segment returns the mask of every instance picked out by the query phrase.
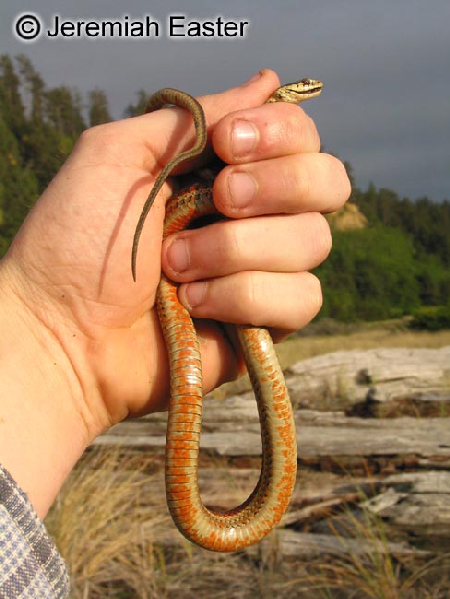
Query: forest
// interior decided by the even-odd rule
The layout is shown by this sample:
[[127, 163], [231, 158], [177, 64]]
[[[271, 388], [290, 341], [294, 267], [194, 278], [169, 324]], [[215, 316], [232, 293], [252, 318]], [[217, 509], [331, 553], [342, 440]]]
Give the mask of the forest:
[[[386, 319], [414, 315], [416, 323], [428, 326], [433, 320], [435, 328], [450, 326], [450, 200], [436, 202], [426, 197], [415, 199], [400, 197], [395, 191], [377, 187], [372, 182], [365, 191], [354, 186], [354, 174], [350, 164], [345, 164], [353, 185], [351, 200], [368, 219], [368, 226], [363, 229], [346, 231], [333, 230], [333, 249], [329, 257], [315, 272], [322, 282], [324, 303], [320, 316], [349, 322]], [[86, 128], [111, 121], [106, 93], [96, 88], [84, 96], [75, 89], [65, 86], [49, 88], [26, 56], [1, 55], [0, 60], [0, 256], [4, 255], [11, 241], [26, 215], [70, 153], [79, 135]], [[125, 107], [123, 117], [130, 117], [142, 112], [148, 95], [143, 89], [136, 93], [136, 103]]]

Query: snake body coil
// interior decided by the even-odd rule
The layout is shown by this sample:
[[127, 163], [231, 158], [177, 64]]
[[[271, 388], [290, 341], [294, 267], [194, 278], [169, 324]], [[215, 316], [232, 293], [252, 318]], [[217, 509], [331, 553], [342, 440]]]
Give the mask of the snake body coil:
[[[278, 523], [287, 508], [295, 484], [297, 463], [297, 447], [295, 427], [290, 400], [269, 332], [263, 328], [237, 325], [237, 332], [257, 402], [261, 427], [262, 449], [261, 475], [255, 489], [243, 504], [224, 513], [217, 513], [205, 507], [201, 500], [198, 487], [198, 465], [202, 415], [202, 380], [201, 357], [196, 333], [189, 312], [179, 303], [177, 293], [178, 286], [162, 274], [157, 293], [157, 309], [168, 352], [171, 375], [169, 412], [166, 443], [166, 495], [170, 512], [178, 529], [186, 538], [206, 549], [224, 552], [237, 551], [260, 540]], [[177, 90], [165, 89], [151, 96], [146, 113], [168, 104], [174, 104], [189, 109], [196, 125], [197, 139], [192, 149], [177, 156], [160, 173], [142, 211], [133, 241], [132, 270], [134, 279], [138, 240], [146, 217], [160, 188], [175, 166], [201, 153], [206, 144], [206, 128], [202, 109], [194, 98]], [[213, 202], [211, 187], [201, 181], [173, 196], [166, 205], [164, 236], [180, 231], [198, 217], [216, 212]], [[319, 81], [304, 79], [298, 82], [281, 87], [273, 93], [267, 102], [287, 101], [296, 103], [318, 95], [323, 87]]]

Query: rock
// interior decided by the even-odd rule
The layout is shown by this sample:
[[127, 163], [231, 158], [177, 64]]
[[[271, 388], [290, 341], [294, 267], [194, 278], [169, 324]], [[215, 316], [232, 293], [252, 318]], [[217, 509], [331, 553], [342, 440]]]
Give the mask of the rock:
[[326, 216], [332, 228], [340, 231], [359, 230], [367, 228], [368, 224], [368, 218], [361, 212], [356, 204], [352, 202], [347, 202], [342, 209]]

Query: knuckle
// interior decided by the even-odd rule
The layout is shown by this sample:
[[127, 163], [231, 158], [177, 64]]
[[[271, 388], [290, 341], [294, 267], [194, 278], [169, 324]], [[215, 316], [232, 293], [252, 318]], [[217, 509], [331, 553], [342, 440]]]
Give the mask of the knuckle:
[[111, 141], [116, 138], [116, 134], [113, 130], [111, 124], [103, 124], [101, 125], [97, 125], [83, 131], [77, 143], [77, 146], [88, 148], [92, 150], [100, 149], [103, 153], [109, 146]]
[[263, 123], [261, 129], [262, 133], [260, 145], [263, 152], [267, 150], [274, 152], [279, 148], [280, 144], [284, 147], [295, 148], [299, 146], [299, 140], [302, 140], [304, 136], [304, 118], [302, 114], [298, 112], [293, 105], [279, 102], [276, 106], [276, 109], [267, 113], [271, 118]]
[[248, 272], [249, 273], [241, 273], [241, 276], [239, 277], [240, 297], [240, 302], [244, 307], [250, 311], [254, 311], [256, 307], [257, 302], [257, 298], [261, 296], [261, 294], [258, 290], [259, 285], [256, 277], [252, 273]]
[[329, 223], [323, 215], [319, 213], [312, 214], [315, 221], [314, 224], [314, 250], [319, 260], [324, 260], [329, 254], [332, 248], [332, 236]]
[[242, 256], [242, 246], [239, 222], [229, 221], [223, 224], [222, 229], [222, 234], [220, 240], [218, 240], [218, 257], [229, 265], [239, 262]]
[[318, 277], [314, 274], [308, 273], [310, 278], [310, 283], [312, 303], [314, 307], [318, 310], [322, 307], [323, 299], [321, 283]]
[[341, 195], [343, 200], [342, 205], [350, 196], [352, 191], [351, 182], [346, 169], [344, 163], [338, 160], [337, 163], [340, 179], [342, 183], [342, 193]]
[[254, 272], [244, 272], [238, 274], [237, 281], [237, 286], [234, 295], [234, 301], [233, 303], [237, 317], [242, 323], [246, 322], [252, 325], [257, 326], [262, 324], [257, 317], [260, 312], [261, 302], [265, 294], [261, 284], [260, 278]]
[[284, 135], [286, 140], [289, 145], [303, 151], [318, 151], [320, 147], [320, 138], [315, 123], [304, 111], [292, 106], [295, 110], [293, 115], [285, 121]]
[[320, 137], [314, 121], [302, 110], [292, 105], [279, 105], [285, 112], [284, 118], [281, 122], [280, 136], [288, 146], [304, 150], [313, 151], [319, 151], [320, 147]]
[[307, 282], [307, 296], [309, 300], [309, 306], [312, 314], [311, 318], [315, 316], [320, 310], [322, 306], [323, 302], [323, 298], [321, 284], [319, 279], [314, 275], [308, 272]]
[[311, 138], [311, 142], [314, 148], [318, 151], [320, 150], [321, 144], [320, 136], [315, 122], [308, 114], [307, 116], [309, 127], [309, 134]]
[[314, 275], [308, 272], [299, 273], [299, 281], [297, 286], [298, 292], [298, 297], [297, 302], [298, 306], [296, 327], [300, 328], [304, 326], [318, 314], [323, 304], [323, 298], [320, 280]]
[[283, 195], [289, 197], [294, 193], [296, 197], [301, 200], [306, 200], [311, 197], [311, 174], [309, 170], [302, 160], [297, 159], [294, 167], [291, 162], [287, 163], [283, 169], [280, 169], [280, 177], [279, 177]]
[[344, 163], [333, 155], [327, 154], [321, 154], [324, 158], [324, 165], [328, 172], [328, 177], [333, 183], [332, 188], [330, 184], [330, 189], [334, 189], [334, 194], [332, 194], [332, 204], [329, 209], [333, 211], [341, 208], [350, 196], [352, 191], [351, 182]]
[[286, 142], [290, 145], [296, 145], [299, 137], [299, 133], [302, 133], [304, 128], [304, 119], [299, 118], [298, 113], [290, 117], [285, 119], [284, 123], [283, 134]]

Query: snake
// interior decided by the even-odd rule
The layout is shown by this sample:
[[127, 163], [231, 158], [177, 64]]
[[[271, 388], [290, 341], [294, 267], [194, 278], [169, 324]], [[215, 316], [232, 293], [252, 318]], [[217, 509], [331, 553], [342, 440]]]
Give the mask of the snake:
[[[221, 552], [239, 551], [261, 540], [277, 525], [288, 507], [296, 480], [297, 464], [297, 438], [291, 402], [269, 331], [265, 328], [248, 325], [236, 325], [237, 334], [257, 404], [261, 429], [261, 469], [258, 481], [253, 491], [241, 505], [226, 511], [213, 510], [203, 504], [198, 487], [198, 473], [203, 394], [201, 357], [197, 335], [189, 311], [178, 301], [178, 286], [162, 273], [156, 295], [156, 307], [168, 354], [170, 374], [170, 395], [166, 439], [165, 473], [166, 497], [169, 511], [177, 528], [185, 538], [207, 550]], [[201, 104], [192, 96], [173, 88], [164, 88], [151, 96], [145, 110], [145, 114], [171, 105], [187, 109], [193, 118], [195, 129], [195, 142], [191, 148], [177, 155], [162, 168], [142, 209], [134, 234], [131, 257], [132, 276], [136, 282], [136, 265], [138, 245], [145, 221], [157, 195], [169, 175], [177, 166], [202, 154], [208, 141], [205, 117]], [[187, 227], [199, 217], [216, 214], [213, 198], [212, 183], [199, 176], [189, 187], [179, 190], [166, 203], [163, 238]], [[281, 86], [272, 93], [265, 103], [287, 102], [296, 104], [319, 95], [322, 90], [322, 83], [314, 79], [304, 78], [299, 81]]]

